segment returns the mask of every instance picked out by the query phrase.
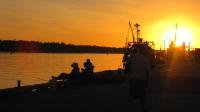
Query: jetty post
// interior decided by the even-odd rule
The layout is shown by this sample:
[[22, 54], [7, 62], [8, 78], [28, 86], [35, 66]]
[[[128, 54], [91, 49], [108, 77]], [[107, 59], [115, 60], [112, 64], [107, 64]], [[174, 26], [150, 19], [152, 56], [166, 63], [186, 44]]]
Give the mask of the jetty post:
[[17, 87], [20, 88], [21, 86], [21, 80], [17, 80]]

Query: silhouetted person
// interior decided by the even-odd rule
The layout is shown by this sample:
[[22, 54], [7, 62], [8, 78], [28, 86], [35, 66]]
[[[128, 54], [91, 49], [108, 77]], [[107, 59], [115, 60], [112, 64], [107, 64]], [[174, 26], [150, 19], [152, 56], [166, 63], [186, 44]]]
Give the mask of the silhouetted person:
[[70, 74], [71, 75], [71, 79], [72, 83], [78, 84], [80, 81], [80, 73], [78, 65], [78, 63], [72, 63], [71, 68], [72, 66], [72, 70]]
[[62, 73], [58, 76], [55, 78], [58, 80], [63, 80], [63, 81], [67, 80], [70, 76], [69, 75], [71, 74], [63, 73], [65, 72]]
[[84, 69], [82, 69], [83, 72], [84, 80], [86, 83], [90, 83], [90, 82], [92, 79], [94, 71], [94, 67], [90, 60], [91, 59], [87, 59], [85, 63], [84, 61]]
[[136, 101], [134, 102], [138, 103], [138, 100], [141, 104], [141, 108], [143, 112], [145, 112], [146, 106], [146, 90], [148, 85], [149, 73], [150, 66], [148, 58], [145, 57], [142, 53], [141, 49], [137, 48], [136, 49], [135, 53], [132, 53], [131, 60], [131, 72], [129, 76], [130, 76], [130, 94], [133, 102]]
[[49, 83], [50, 85], [49, 86], [51, 90], [56, 90], [57, 88], [57, 81], [55, 76], [51, 76], [51, 80], [50, 78]]
[[125, 73], [130, 73], [130, 68], [131, 70], [130, 65], [131, 67], [131, 62], [129, 52], [131, 51], [126, 51], [124, 54], [122, 62], [123, 62], [123, 68], [125, 68]]

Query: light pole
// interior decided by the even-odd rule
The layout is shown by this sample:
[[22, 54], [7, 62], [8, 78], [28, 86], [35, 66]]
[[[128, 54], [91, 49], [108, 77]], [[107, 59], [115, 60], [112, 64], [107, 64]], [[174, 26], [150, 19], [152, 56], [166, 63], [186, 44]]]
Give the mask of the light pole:
[[165, 40], [161, 40], [164, 42], [164, 52], [165, 50]]

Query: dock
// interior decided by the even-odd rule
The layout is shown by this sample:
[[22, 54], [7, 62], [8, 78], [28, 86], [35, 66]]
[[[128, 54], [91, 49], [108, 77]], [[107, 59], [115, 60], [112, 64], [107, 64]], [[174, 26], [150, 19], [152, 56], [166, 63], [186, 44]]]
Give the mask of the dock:
[[[82, 112], [80, 111], [89, 112], [133, 112], [133, 110], [129, 94], [129, 89], [128, 80], [118, 83], [102, 83], [86, 85], [75, 86], [68, 86], [60, 88], [54, 91], [47, 90], [41, 91], [34, 91], [22, 94], [14, 95], [4, 99], [0, 101], [1, 105], [1, 109], [5, 111], [17, 111], [38, 112], [36, 111], [53, 112], [65, 111], [68, 112]], [[149, 87], [147, 91], [147, 104], [150, 112], [199, 112], [200, 110], [200, 63], [188, 60], [181, 61], [173, 61], [169, 64], [159, 65], [152, 69], [150, 74]]]

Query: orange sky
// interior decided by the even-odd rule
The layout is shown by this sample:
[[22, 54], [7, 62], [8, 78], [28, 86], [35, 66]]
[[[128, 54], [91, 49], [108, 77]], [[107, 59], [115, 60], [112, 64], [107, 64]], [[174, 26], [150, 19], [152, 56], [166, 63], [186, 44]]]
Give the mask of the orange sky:
[[[111, 46], [122, 47], [125, 42], [125, 38], [127, 33], [129, 20], [133, 23], [137, 22], [141, 24], [142, 36], [145, 40], [150, 40], [156, 42], [156, 49], [163, 47], [162, 40], [166, 40], [166, 44], [169, 39], [169, 33], [173, 33], [176, 23], [178, 23], [178, 29], [185, 29], [191, 41], [191, 47], [200, 47], [198, 36], [200, 35], [200, 17], [199, 13], [200, 7], [200, 0], [0, 0], [0, 39], [16, 39], [46, 41], [53, 41], [77, 44], [94, 45]], [[185, 33], [178, 35], [179, 41], [183, 40], [182, 37]]]

